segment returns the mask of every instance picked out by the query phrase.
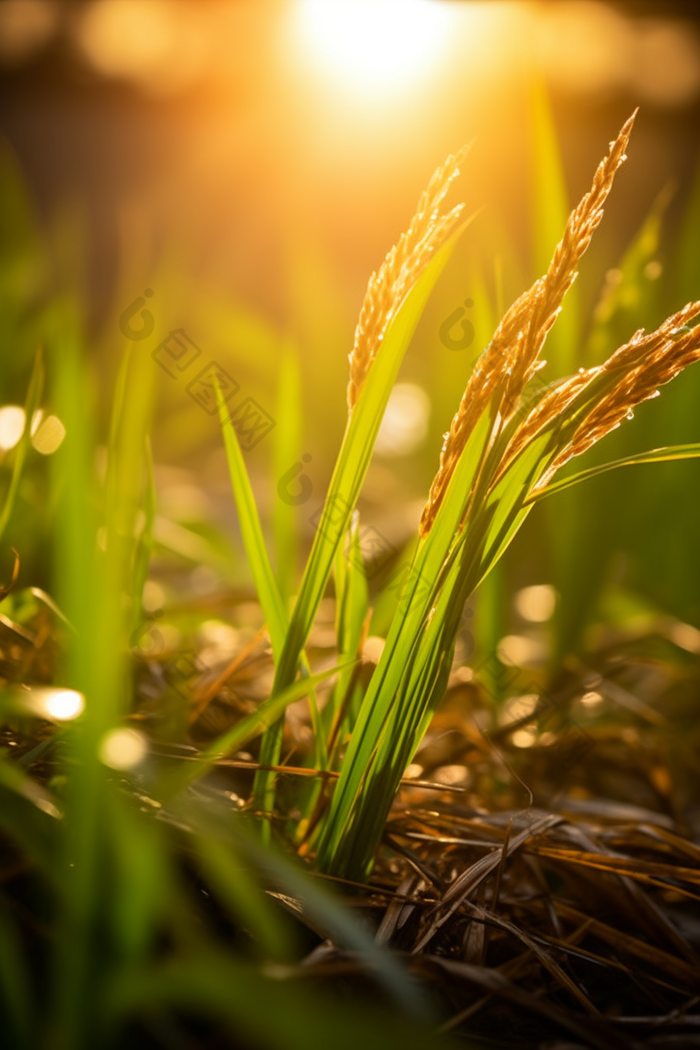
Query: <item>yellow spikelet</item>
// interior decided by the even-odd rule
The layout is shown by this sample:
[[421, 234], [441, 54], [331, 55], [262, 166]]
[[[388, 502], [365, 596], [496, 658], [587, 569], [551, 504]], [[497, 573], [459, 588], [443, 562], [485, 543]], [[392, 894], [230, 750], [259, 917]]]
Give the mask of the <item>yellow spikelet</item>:
[[577, 275], [577, 268], [603, 215], [603, 208], [617, 171], [626, 158], [625, 152], [636, 115], [636, 110], [623, 126], [595, 173], [591, 188], [569, 216], [563, 238], [557, 246], [547, 272], [513, 303], [502, 319], [490, 343], [475, 366], [442, 448], [439, 466], [420, 523], [420, 535], [428, 534], [441, 504], [456, 464], [479, 418], [495, 392], [500, 393], [499, 410], [502, 421], [508, 420], [517, 407], [523, 388], [543, 363], [539, 359], [547, 334], [556, 319], [565, 295]]
[[387, 255], [379, 270], [371, 274], [356, 328], [353, 349], [350, 355], [350, 376], [347, 395], [349, 411], [354, 407], [372, 363], [391, 319], [435, 252], [445, 241], [456, 225], [464, 209], [464, 204], [459, 204], [446, 214], [441, 214], [441, 206], [452, 181], [459, 173], [459, 166], [470, 148], [466, 145], [454, 156], [449, 156], [443, 165], [435, 171], [419, 200], [416, 212], [408, 228]]

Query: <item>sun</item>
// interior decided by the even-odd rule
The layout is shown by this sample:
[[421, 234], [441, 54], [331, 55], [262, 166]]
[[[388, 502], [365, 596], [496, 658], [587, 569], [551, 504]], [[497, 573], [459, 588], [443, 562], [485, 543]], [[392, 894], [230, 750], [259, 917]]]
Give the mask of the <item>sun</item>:
[[445, 4], [434, 0], [299, 0], [297, 7], [299, 41], [310, 61], [325, 71], [338, 85], [354, 92], [365, 92], [375, 97], [395, 92], [416, 82], [436, 66], [449, 38], [450, 18]]

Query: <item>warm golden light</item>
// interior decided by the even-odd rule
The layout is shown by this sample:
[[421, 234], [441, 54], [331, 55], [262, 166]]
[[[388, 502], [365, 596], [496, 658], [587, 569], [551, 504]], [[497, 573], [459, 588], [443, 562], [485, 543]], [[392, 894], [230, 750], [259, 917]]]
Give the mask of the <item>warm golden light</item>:
[[355, 91], [365, 91], [375, 96], [411, 83], [436, 64], [448, 37], [449, 13], [445, 5], [432, 0], [299, 0], [298, 10], [300, 35], [311, 58], [338, 82]]
[[391, 393], [376, 442], [376, 451], [381, 455], [392, 457], [407, 455], [415, 451], [423, 442], [427, 435], [430, 410], [430, 400], [422, 388], [412, 383], [397, 383]]
[[20, 440], [24, 431], [25, 421], [25, 415], [24, 411], [20, 406], [12, 405], [8, 405], [0, 408], [0, 451], [4, 451], [12, 449]]
[[83, 695], [75, 690], [58, 688], [44, 688], [30, 691], [30, 703], [39, 715], [54, 721], [70, 721], [80, 716], [85, 708], [85, 700]]
[[534, 623], [543, 623], [551, 619], [556, 607], [556, 591], [549, 585], [534, 585], [520, 589], [515, 596], [515, 608], [524, 619]]
[[66, 434], [66, 428], [58, 417], [52, 415], [40, 421], [38, 427], [32, 429], [32, 444], [35, 450], [43, 455], [51, 455], [61, 446]]
[[104, 764], [113, 769], [123, 771], [127, 771], [136, 767], [142, 763], [148, 754], [148, 742], [143, 733], [131, 728], [119, 728], [111, 731], [102, 738], [99, 747], [99, 757]]

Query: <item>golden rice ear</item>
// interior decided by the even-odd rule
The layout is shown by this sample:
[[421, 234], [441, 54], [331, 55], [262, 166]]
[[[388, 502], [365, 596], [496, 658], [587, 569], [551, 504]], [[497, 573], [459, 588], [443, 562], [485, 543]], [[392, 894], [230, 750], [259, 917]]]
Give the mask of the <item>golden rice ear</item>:
[[595, 173], [591, 188], [570, 215], [562, 239], [556, 248], [547, 272], [513, 303], [500, 322], [490, 343], [477, 362], [442, 447], [440, 461], [419, 526], [420, 535], [424, 536], [430, 531], [457, 462], [478, 420], [495, 392], [500, 396], [499, 410], [503, 421], [510, 418], [517, 406], [524, 386], [542, 365], [539, 359], [548, 331], [555, 321], [566, 293], [577, 275], [577, 268], [603, 215], [603, 208], [617, 172], [626, 158], [625, 152], [636, 116], [636, 109], [623, 126]]
[[507, 379], [501, 411], [505, 418], [509, 417], [516, 406], [523, 388], [540, 365], [539, 357], [548, 332], [556, 320], [566, 294], [576, 278], [579, 265], [603, 216], [604, 206], [618, 171], [626, 159], [626, 150], [638, 110], [635, 110], [622, 127], [616, 139], [610, 143], [609, 152], [596, 169], [591, 188], [570, 215], [562, 239], [557, 246], [547, 272], [532, 288], [532, 311], [522, 332], [518, 334], [518, 346], [514, 356], [514, 365]]
[[465, 146], [454, 156], [450, 155], [442, 166], [435, 171], [419, 200], [417, 210], [408, 228], [387, 255], [379, 270], [371, 274], [356, 328], [353, 349], [350, 355], [350, 375], [347, 394], [348, 408], [352, 411], [391, 319], [437, 249], [446, 241], [466, 207], [461, 203], [444, 215], [440, 215], [440, 208], [452, 181], [459, 173], [459, 166], [466, 156], [470, 146]]
[[626, 344], [615, 352], [601, 370], [607, 372], [620, 372], [619, 378], [611, 390], [592, 408], [574, 434], [570, 444], [551, 465], [556, 470], [570, 459], [581, 454], [632, 415], [633, 409], [639, 404], [658, 395], [658, 388], [669, 382], [688, 366], [700, 360], [700, 324], [693, 328], [686, 328], [687, 324], [700, 314], [700, 301], [693, 301], [670, 317], [657, 329], [648, 335], [639, 332]]

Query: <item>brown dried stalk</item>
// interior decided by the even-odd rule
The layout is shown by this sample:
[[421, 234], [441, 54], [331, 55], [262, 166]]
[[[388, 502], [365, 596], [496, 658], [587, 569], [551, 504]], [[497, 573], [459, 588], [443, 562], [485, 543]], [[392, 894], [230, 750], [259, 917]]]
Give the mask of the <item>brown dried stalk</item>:
[[456, 225], [464, 209], [464, 204], [459, 204], [445, 215], [440, 215], [440, 208], [452, 181], [459, 173], [459, 167], [470, 147], [465, 145], [455, 156], [450, 155], [442, 166], [436, 170], [419, 200], [416, 212], [407, 230], [387, 255], [379, 270], [371, 274], [356, 329], [353, 349], [350, 355], [350, 377], [347, 394], [349, 411], [354, 407], [372, 362], [378, 351], [390, 321], [435, 252], [445, 241]]
[[491, 342], [477, 362], [442, 448], [439, 465], [420, 523], [420, 533], [424, 537], [430, 530], [457, 462], [479, 418], [496, 390], [500, 390], [499, 412], [503, 422], [510, 418], [517, 407], [524, 386], [542, 365], [539, 356], [549, 330], [555, 321], [566, 293], [576, 278], [578, 265], [603, 215], [603, 208], [617, 171], [626, 158], [625, 152], [636, 115], [636, 109], [610, 145], [609, 152], [596, 170], [591, 188], [569, 216], [563, 238], [557, 246], [547, 272], [513, 303], [502, 319]]

